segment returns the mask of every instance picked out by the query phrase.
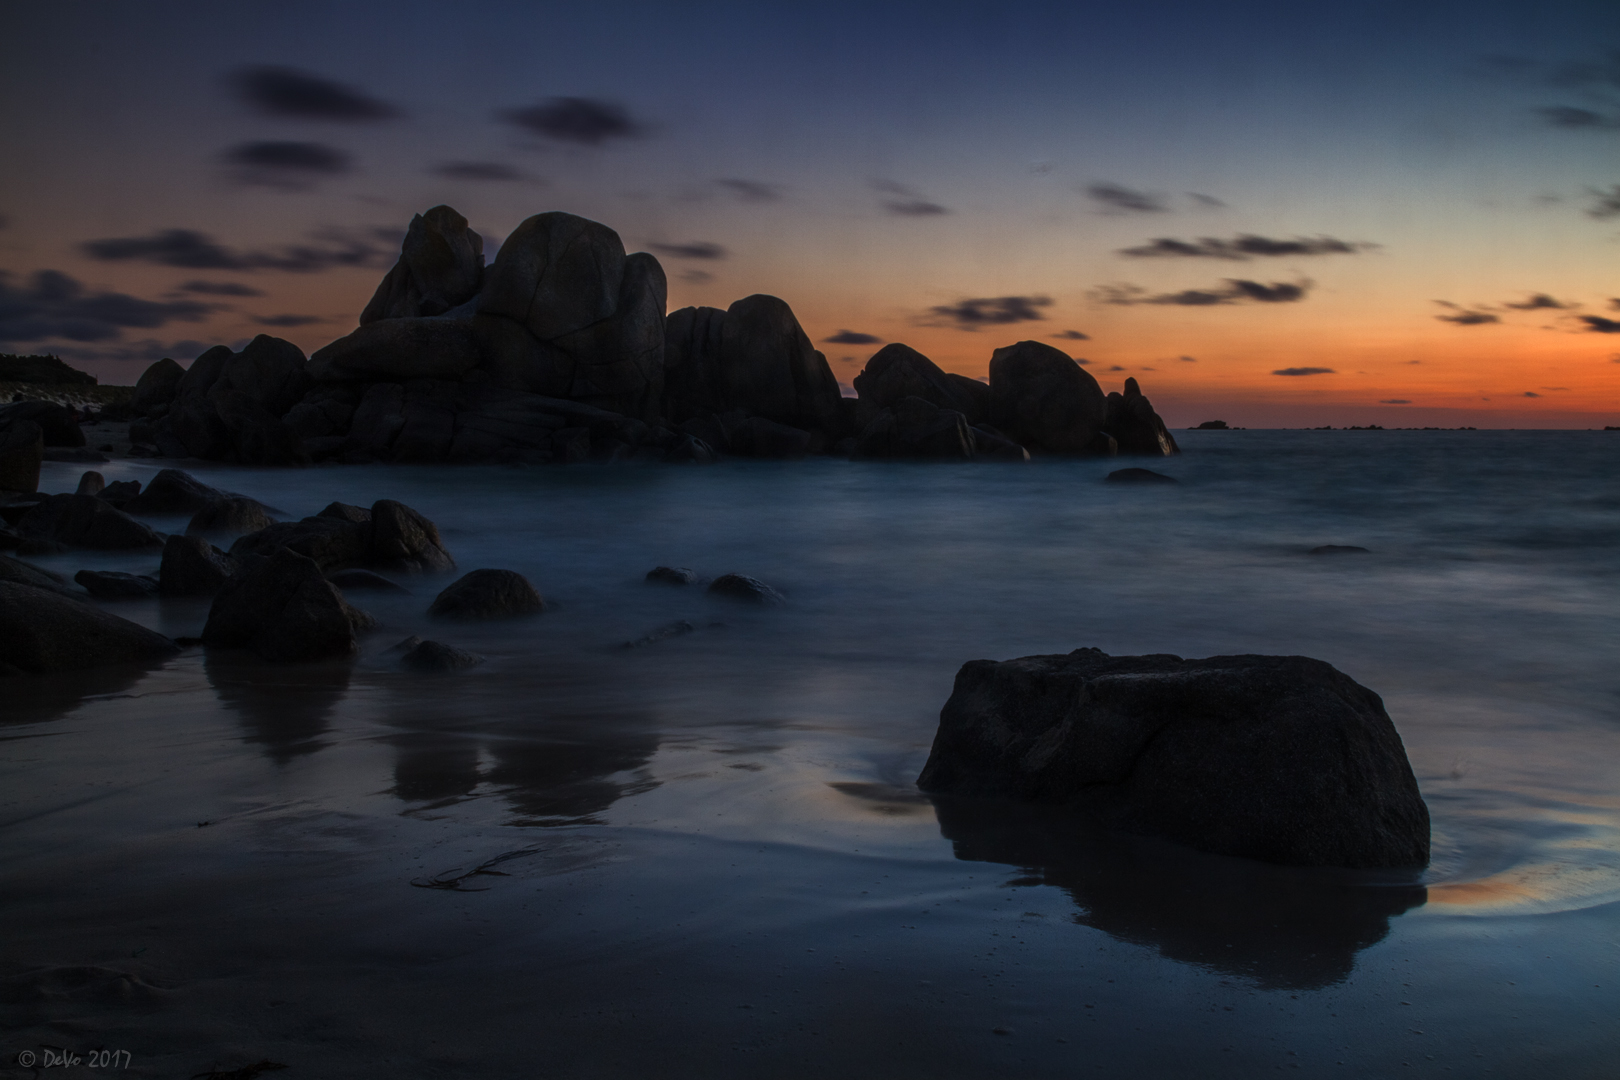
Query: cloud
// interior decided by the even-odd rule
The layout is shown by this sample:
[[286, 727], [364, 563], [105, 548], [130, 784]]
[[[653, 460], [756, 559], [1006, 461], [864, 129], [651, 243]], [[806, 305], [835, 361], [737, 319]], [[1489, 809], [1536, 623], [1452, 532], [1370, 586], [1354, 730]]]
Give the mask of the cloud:
[[872, 182], [873, 189], [893, 197], [881, 201], [881, 205], [886, 212], [894, 215], [915, 217], [944, 215], [951, 213], [949, 208], [925, 198], [914, 190], [892, 181], [878, 180]]
[[695, 241], [682, 244], [650, 243], [647, 246], [654, 251], [672, 258], [706, 260], [722, 260], [728, 256], [727, 250], [719, 244], [703, 241]]
[[323, 317], [310, 315], [287, 314], [270, 316], [251, 316], [252, 320], [261, 325], [273, 327], [290, 328], [318, 323], [326, 321]]
[[729, 178], [715, 180], [714, 183], [726, 190], [740, 201], [757, 203], [779, 201], [782, 197], [782, 188], [778, 185], [744, 179]]
[[240, 144], [223, 152], [222, 159], [231, 169], [233, 176], [239, 183], [291, 191], [308, 189], [317, 180], [346, 173], [351, 170], [351, 161], [346, 153], [319, 143], [288, 141], [259, 141]]
[[1232, 239], [1206, 238], [1190, 241], [1171, 238], [1157, 238], [1144, 245], [1119, 250], [1118, 254], [1136, 258], [1153, 257], [1211, 258], [1245, 262], [1254, 257], [1310, 256], [1334, 254], [1353, 254], [1378, 246], [1363, 242], [1349, 242], [1326, 236], [1313, 238], [1275, 239], [1252, 234], [1241, 234]]
[[448, 179], [478, 182], [522, 182], [532, 180], [528, 175], [509, 165], [497, 162], [452, 161], [438, 164], [429, 169], [432, 173]]
[[1570, 310], [1579, 305], [1569, 302], [1562, 302], [1545, 293], [1534, 293], [1521, 302], [1505, 302], [1503, 306], [1511, 309], [1524, 311], [1548, 309], [1555, 310]]
[[688, 283], [697, 284], [703, 284], [715, 280], [715, 275], [707, 271], [696, 269], [688, 269], [680, 272], [677, 276]]
[[[344, 267], [379, 268], [390, 264], [399, 243], [399, 231], [390, 229], [361, 230], [327, 229], [308, 234], [315, 243], [285, 245], [277, 249], [243, 250], [229, 248], [204, 233], [185, 229], [167, 229], [145, 236], [99, 239], [80, 244], [81, 250], [91, 258], [103, 261], [128, 261], [196, 270], [226, 270], [241, 271], [274, 270], [297, 273], [311, 273]], [[378, 246], [386, 236], [389, 248]]]
[[1531, 391], [1525, 391], [1522, 396], [1529, 398], [1538, 398], [1543, 396], [1539, 394]]
[[1277, 282], [1269, 284], [1243, 279], [1226, 279], [1225, 285], [1208, 289], [1191, 289], [1175, 293], [1151, 294], [1141, 287], [1129, 284], [1105, 286], [1092, 290], [1089, 296], [1095, 302], [1124, 306], [1136, 305], [1213, 306], [1247, 302], [1268, 303], [1287, 303], [1302, 301], [1315, 284], [1307, 279], [1295, 283]]
[[1566, 129], [1583, 129], [1620, 127], [1620, 122], [1589, 109], [1567, 106], [1551, 106], [1538, 108], [1534, 110], [1548, 126]]
[[1609, 307], [1613, 310], [1620, 311], [1620, 297], [1609, 299]]
[[1586, 211], [1587, 215], [1595, 219], [1604, 220], [1620, 216], [1620, 185], [1616, 185], [1606, 192], [1600, 189], [1589, 189], [1589, 193], [1593, 200], [1592, 204]]
[[1320, 367], [1290, 367], [1272, 371], [1271, 374], [1278, 376], [1307, 376], [1336, 373], [1335, 369]]
[[1196, 358], [1191, 356], [1183, 355], [1178, 358], [1181, 362], [1193, 363], [1198, 362]]
[[1400, 405], [1405, 405], [1413, 403], [1410, 399], [1381, 399], [1379, 403], [1383, 404]]
[[1128, 370], [1128, 368], [1124, 366], [1115, 364], [1106, 369], [1110, 372], [1119, 372]]
[[822, 340], [826, 343], [853, 345], [880, 344], [882, 339], [874, 335], [848, 330], [840, 330], [838, 333]]
[[192, 359], [219, 342], [205, 342], [189, 339], [168, 343], [149, 338], [134, 341], [92, 346], [84, 345], [52, 345], [51, 351], [66, 360], [78, 363], [103, 361], [149, 363], [165, 357]]
[[1228, 205], [1219, 199], [1209, 195], [1193, 192], [1189, 192], [1187, 196], [1200, 206], [1208, 208], [1226, 208]]
[[116, 340], [126, 328], [158, 328], [172, 321], [195, 322], [203, 320], [213, 308], [197, 301], [149, 301], [118, 292], [89, 292], [79, 281], [60, 271], [44, 270], [34, 273], [26, 286], [13, 284], [11, 275], [0, 270], [0, 342], [32, 342], [58, 337], [79, 343]]
[[202, 295], [237, 297], [259, 297], [265, 295], [262, 291], [237, 282], [217, 282], [201, 280], [192, 280], [182, 284], [177, 288], [181, 292]]
[[1168, 208], [1161, 196], [1134, 190], [1112, 183], [1095, 183], [1083, 189], [1090, 198], [1101, 206], [1106, 213], [1146, 213], [1167, 212]]
[[239, 69], [226, 78], [239, 97], [257, 111], [265, 115], [298, 119], [358, 123], [388, 120], [402, 115], [397, 108], [344, 85], [287, 67], [259, 66]]
[[1451, 323], [1461, 326], [1474, 326], [1500, 323], [1500, 318], [1495, 314], [1480, 308], [1466, 308], [1452, 302], [1438, 300], [1433, 303], [1448, 309], [1449, 313], [1435, 316], [1437, 320]]
[[1008, 297], [967, 299], [950, 305], [935, 306], [929, 309], [930, 316], [947, 320], [958, 329], [973, 331], [988, 325], [1006, 325], [1029, 321], [1044, 321], [1044, 316], [1036, 309], [1049, 306], [1054, 302], [1047, 296], [1008, 296]]
[[638, 138], [648, 133], [647, 126], [633, 118], [624, 106], [608, 101], [576, 97], [553, 97], [538, 105], [497, 111], [497, 118], [539, 136], [556, 141], [596, 147], [612, 139]]
[[1583, 315], [1577, 317], [1587, 325], [1587, 332], [1609, 334], [1620, 333], [1620, 321], [1596, 315]]
[[1070, 329], [1051, 335], [1054, 339], [1079, 341], [1082, 340], [1090, 340], [1090, 336], [1084, 333]]

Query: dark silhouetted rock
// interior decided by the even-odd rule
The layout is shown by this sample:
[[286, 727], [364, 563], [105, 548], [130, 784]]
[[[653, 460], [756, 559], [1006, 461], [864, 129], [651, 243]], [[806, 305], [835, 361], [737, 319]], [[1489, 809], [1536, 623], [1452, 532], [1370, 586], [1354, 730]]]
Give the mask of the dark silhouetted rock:
[[73, 448], [86, 446], [86, 439], [79, 425], [78, 413], [73, 407], [54, 402], [37, 400], [25, 400], [0, 407], [0, 431], [13, 424], [30, 421], [39, 427], [45, 447], [66, 447]]
[[1220, 420], [1203, 421], [1191, 430], [1230, 430], [1227, 422]]
[[[988, 419], [989, 391], [987, 386], [963, 377], [952, 378], [924, 355], [901, 343], [892, 343], [885, 346], [870, 358], [852, 383], [858, 395], [857, 430], [863, 430], [883, 409], [891, 409], [908, 396], [920, 398], [941, 409], [947, 409], [963, 414], [970, 426], [983, 423]], [[971, 384], [984, 392], [970, 391], [965, 384]]]
[[97, 386], [97, 378], [73, 368], [54, 355], [32, 355], [0, 354], [0, 381], [52, 386]]
[[[722, 342], [721, 333], [727, 312], [713, 307], [687, 307], [668, 314], [666, 322], [664, 389], [663, 411], [666, 417], [686, 430], [685, 422], [701, 416], [711, 416], [729, 410], [720, 363]], [[704, 432], [688, 431], [716, 448], [721, 445]]]
[[762, 458], [792, 458], [805, 456], [812, 445], [812, 436], [810, 432], [759, 417], [750, 417], [739, 422], [730, 429], [728, 443], [732, 453], [743, 456]]
[[139, 481], [130, 480], [126, 481], [118, 481], [108, 484], [96, 495], [100, 498], [123, 509], [129, 501], [140, 493], [141, 485]]
[[445, 548], [435, 524], [424, 516], [404, 504], [391, 500], [378, 500], [371, 509], [371, 546], [369, 560], [375, 566], [411, 573], [448, 571], [455, 568], [454, 560]]
[[76, 489], [75, 494], [91, 496], [99, 496], [106, 488], [105, 479], [100, 472], [86, 471], [81, 477]]
[[1028, 451], [989, 426], [977, 426], [972, 429], [977, 455], [981, 459], [1019, 463], [1026, 463], [1031, 459]]
[[152, 577], [121, 572], [87, 570], [80, 570], [73, 579], [93, 597], [105, 600], [136, 599], [151, 597], [158, 593], [159, 583]]
[[386, 276], [358, 319], [362, 326], [381, 320], [440, 315], [473, 299], [482, 283], [484, 268], [482, 236], [468, 227], [468, 221], [448, 205], [440, 205], [414, 217], [407, 231], [399, 260]]
[[261, 503], [247, 498], [226, 498], [211, 502], [198, 511], [189, 522], [185, 531], [187, 535], [241, 535], [257, 531], [275, 523]]
[[1140, 389], [1136, 378], [1126, 378], [1123, 394], [1113, 392], [1107, 396], [1107, 411], [1102, 428], [1115, 439], [1119, 453], [1156, 456], [1170, 456], [1180, 452], [1175, 440]]
[[369, 617], [348, 606], [337, 587], [326, 581], [314, 561], [283, 547], [267, 558], [254, 558], [222, 588], [213, 603], [201, 638], [209, 646], [250, 648], [265, 659], [276, 661], [312, 660], [350, 655], [356, 650], [355, 630], [373, 624]]
[[709, 444], [688, 434], [682, 434], [669, 449], [664, 452], [663, 461], [681, 464], [712, 464], [719, 460], [719, 456]]
[[1368, 548], [1352, 545], [1320, 545], [1309, 550], [1307, 554], [1316, 555], [1341, 555], [1370, 553]]
[[359, 590], [408, 594], [409, 590], [388, 578], [369, 570], [355, 568], [333, 572], [327, 575], [327, 579], [344, 591]]
[[496, 569], [480, 569], [468, 573], [446, 588], [435, 598], [427, 613], [433, 617], [468, 621], [502, 619], [534, 614], [544, 610], [543, 600], [530, 582], [523, 576], [513, 571]]
[[306, 448], [315, 454], [311, 440], [332, 437], [342, 438], [348, 431], [361, 395], [359, 386], [344, 384], [321, 384], [308, 391], [302, 400], [291, 408], [282, 419], [289, 429], [304, 441]]
[[920, 397], [905, 397], [896, 402], [893, 407], [879, 410], [858, 436], [854, 455], [863, 458], [929, 458], [951, 460], [970, 460], [976, 456], [976, 439], [963, 414], [955, 410], [942, 408]]
[[345, 521], [358, 524], [369, 523], [372, 519], [371, 511], [365, 508], [334, 501], [314, 516]]
[[400, 661], [401, 665], [411, 671], [422, 673], [448, 672], [467, 669], [478, 665], [484, 661], [482, 656], [431, 640], [423, 640], [405, 652]]
[[776, 606], [786, 603], [785, 599], [779, 592], [757, 579], [747, 576], [733, 573], [729, 573], [715, 579], [709, 586], [706, 592], [717, 596], [767, 606]]
[[236, 571], [236, 563], [201, 537], [193, 535], [171, 535], [165, 543], [159, 570], [158, 586], [160, 594], [170, 596], [203, 596], [215, 594]]
[[659, 566], [648, 572], [644, 578], [648, 583], [682, 586], [694, 583], [697, 579], [697, 575], [692, 569], [663, 566]]
[[555, 460], [562, 464], [575, 464], [589, 460], [591, 453], [591, 436], [588, 428], [569, 427], [558, 430], [552, 435], [551, 448]]
[[272, 556], [277, 550], [287, 549], [312, 560], [325, 572], [366, 564], [371, 558], [371, 529], [369, 523], [356, 523], [333, 517], [316, 516], [293, 522], [279, 522], [237, 539], [228, 551], [237, 561], [252, 556]]
[[1149, 484], [1175, 484], [1180, 482], [1175, 478], [1143, 468], [1132, 467], [1113, 471], [1106, 476], [1106, 481], [1112, 483]]
[[138, 494], [126, 501], [122, 507], [127, 513], [149, 515], [194, 514], [214, 502], [245, 497], [206, 485], [181, 470], [165, 469], [156, 474]]
[[0, 580], [0, 674], [30, 674], [122, 664], [154, 664], [178, 652], [179, 647], [168, 638], [88, 604], [47, 589]]
[[787, 303], [775, 297], [756, 293], [735, 302], [727, 310], [721, 329], [720, 371], [726, 388], [727, 407], [806, 431], [821, 432], [830, 440], [841, 433], [840, 391], [824, 355], [814, 349]]
[[316, 351], [309, 360], [309, 374], [320, 383], [357, 382], [381, 382], [402, 383], [415, 379], [458, 380], [478, 364], [480, 357], [479, 344], [471, 317], [463, 318], [392, 318], [368, 324]]
[[617, 306], [624, 274], [625, 250], [617, 234], [606, 226], [564, 212], [549, 212], [525, 219], [502, 243], [479, 298], [478, 311], [514, 319], [541, 341], [551, 341], [611, 318]]
[[940, 794], [1012, 797], [1036, 802], [1074, 805], [1109, 827], [1166, 838], [1202, 850], [1287, 864], [1356, 867], [1425, 866], [1429, 857], [1429, 816], [1399, 738], [1378, 696], [1323, 662], [1305, 657], [1241, 655], [1187, 661], [1170, 655], [1111, 657], [1094, 648], [1063, 655], [1032, 656], [1003, 662], [971, 661], [960, 669], [918, 786]]
[[167, 413], [154, 426], [153, 435], [163, 453], [171, 453], [165, 440], [173, 439], [192, 457], [257, 465], [305, 465], [308, 459], [297, 434], [281, 420], [312, 386], [302, 351], [288, 341], [259, 334], [238, 354], [220, 345], [199, 356], [179, 381]]
[[1098, 452], [1098, 437], [1107, 414], [1106, 399], [1094, 378], [1063, 352], [1041, 342], [1025, 341], [994, 351], [989, 370], [991, 401], [990, 422], [1011, 440], [1029, 449], [1068, 454], [1092, 454]]
[[44, 451], [43, 433], [38, 425], [30, 421], [18, 421], [0, 427], [0, 491], [25, 492], [37, 492]]
[[687, 620], [679, 620], [659, 627], [640, 638], [621, 643], [620, 648], [625, 649], [641, 648], [695, 632], [699, 629], [697, 625]]
[[50, 541], [72, 547], [106, 550], [132, 549], [162, 546], [163, 540], [154, 531], [104, 500], [91, 496], [75, 494], [52, 496], [25, 515], [18, 524], [18, 531], [25, 539]]
[[75, 597], [79, 595], [67, 585], [66, 579], [52, 572], [0, 554], [0, 582], [8, 582], [13, 584], [26, 585]]
[[71, 463], [107, 463], [110, 459], [102, 452], [82, 447], [58, 448], [46, 447], [42, 456], [43, 460], [48, 462]]
[[137, 413], [144, 416], [159, 416], [167, 412], [174, 398], [186, 370], [171, 358], [163, 358], [149, 366], [137, 381], [131, 400], [131, 407]]

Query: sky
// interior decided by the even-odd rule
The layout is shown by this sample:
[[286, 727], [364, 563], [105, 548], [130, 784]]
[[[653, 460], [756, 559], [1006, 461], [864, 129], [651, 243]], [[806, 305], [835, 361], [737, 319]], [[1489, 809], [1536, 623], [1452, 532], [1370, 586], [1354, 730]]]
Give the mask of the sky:
[[414, 214], [447, 202], [484, 236], [488, 255], [528, 215], [558, 209], [598, 220], [661, 260], [670, 277], [670, 309], [769, 293], [785, 298], [846, 386], [881, 344], [902, 340], [949, 370], [982, 378], [995, 348], [1032, 338], [1066, 350], [1111, 391], [1135, 376], [1173, 427], [1217, 418], [1246, 426], [1595, 427], [1620, 423], [1620, 7], [1611, 0], [1342, 3], [667, 4], [326, 2], [67, 3], [13, 7], [0, 40], [0, 351], [56, 353], [109, 383], [132, 384], [148, 363], [272, 333], [311, 351], [353, 329]]

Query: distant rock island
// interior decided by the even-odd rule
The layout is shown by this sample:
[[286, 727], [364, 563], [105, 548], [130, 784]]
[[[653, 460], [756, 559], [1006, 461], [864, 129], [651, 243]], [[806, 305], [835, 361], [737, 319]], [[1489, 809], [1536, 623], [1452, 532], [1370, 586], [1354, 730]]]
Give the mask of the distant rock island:
[[238, 353], [219, 345], [184, 368], [169, 358], [151, 365], [135, 388], [130, 436], [138, 453], [263, 465], [299, 465], [323, 461], [567, 463], [652, 457], [702, 463], [727, 455], [778, 459], [825, 453], [865, 458], [1027, 461], [1030, 455], [1175, 455], [1177, 444], [1133, 378], [1110, 395], [1075, 360], [1051, 345], [1027, 340], [994, 351], [987, 383], [945, 372], [921, 353], [897, 342], [878, 351], [854, 380], [857, 398], [844, 398], [825, 356], [815, 349], [786, 302], [770, 295], [749, 295], [725, 309], [689, 306], [666, 315], [667, 279], [656, 257], [627, 252], [612, 228], [571, 214], [550, 211], [528, 218], [505, 240], [492, 266], [485, 267], [482, 237], [450, 206], [438, 206], [412, 219], [400, 256], [360, 315], [360, 327], [307, 357], [290, 342], [260, 335]]

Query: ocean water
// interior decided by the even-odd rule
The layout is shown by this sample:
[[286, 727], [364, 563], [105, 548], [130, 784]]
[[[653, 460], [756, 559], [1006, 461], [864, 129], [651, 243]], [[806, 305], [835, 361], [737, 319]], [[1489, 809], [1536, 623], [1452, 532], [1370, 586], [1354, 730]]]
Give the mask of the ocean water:
[[[503, 566], [530, 577], [549, 609], [528, 621], [431, 624], [424, 610], [453, 575], [408, 579], [409, 596], [350, 595], [382, 622], [353, 662], [284, 666], [193, 648], [160, 669], [8, 681], [0, 736], [0, 1078], [25, 1049], [128, 1050], [129, 1076], [179, 1076], [275, 1060], [293, 1077], [491, 1076], [1250, 1076], [1278, 1070], [1325, 1076], [1612, 1076], [1620, 1031], [1620, 438], [1605, 432], [1228, 432], [1181, 432], [1184, 455], [1154, 464], [1179, 485], [1104, 484], [1121, 461], [1038, 461], [1027, 466], [730, 461], [711, 467], [191, 469], [196, 476], [302, 517], [334, 501], [402, 500], [435, 520], [462, 570]], [[1057, 813], [1003, 804], [929, 801], [913, 787], [960, 664], [1085, 647], [1121, 654], [1299, 653], [1326, 660], [1384, 697], [1434, 818], [1434, 863], [1423, 873], [1356, 873], [1275, 868], [1092, 830]], [[755, 575], [788, 595], [786, 606], [763, 610], [641, 580], [657, 564]], [[475, 651], [488, 662], [461, 675], [400, 672], [389, 646], [413, 633]], [[171, 636], [199, 633], [207, 600], [108, 605]], [[151, 555], [75, 554], [42, 565], [156, 571]], [[79, 468], [49, 464], [43, 490], [72, 490]], [[153, 463], [101, 466], [108, 480], [150, 476]], [[682, 619], [693, 631], [624, 648]], [[1308, 555], [1325, 544], [1364, 546], [1363, 554]]]

